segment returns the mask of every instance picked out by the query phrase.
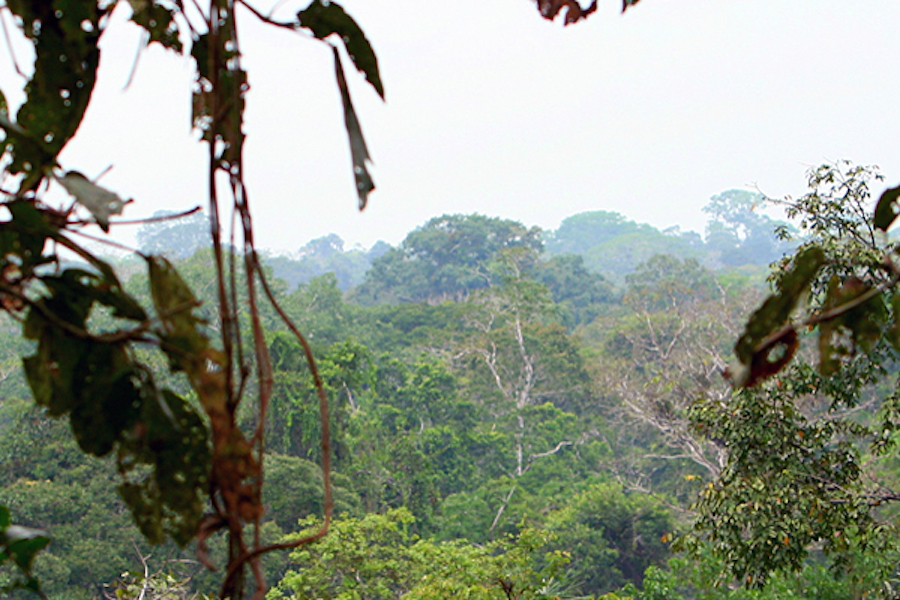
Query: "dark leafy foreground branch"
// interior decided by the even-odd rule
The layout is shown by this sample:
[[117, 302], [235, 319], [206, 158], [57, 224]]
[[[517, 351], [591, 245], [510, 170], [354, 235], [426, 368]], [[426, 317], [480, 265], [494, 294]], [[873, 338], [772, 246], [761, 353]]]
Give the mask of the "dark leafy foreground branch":
[[[809, 243], [791, 259], [790, 266], [778, 281], [776, 289], [751, 316], [742, 335], [735, 345], [736, 364], [726, 372], [736, 387], [749, 387], [778, 373], [790, 363], [799, 346], [799, 331], [818, 329], [819, 366], [824, 375], [832, 374], [859, 351], [869, 352], [883, 335], [896, 349], [900, 350], [900, 297], [888, 294], [900, 281], [900, 270], [895, 261], [896, 247], [887, 244], [882, 248], [867, 248], [882, 255], [880, 264], [854, 264], [853, 257], [829, 256], [829, 249], [825, 244]], [[899, 186], [883, 191], [870, 222], [887, 239], [887, 231], [898, 217]], [[819, 306], [806, 317], [795, 319], [793, 314], [809, 304], [811, 294], [813, 303]]]

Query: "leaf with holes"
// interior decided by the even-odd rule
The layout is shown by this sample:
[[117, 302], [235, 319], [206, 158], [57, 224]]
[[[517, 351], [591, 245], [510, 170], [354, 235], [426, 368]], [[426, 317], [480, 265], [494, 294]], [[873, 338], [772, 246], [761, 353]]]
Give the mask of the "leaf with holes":
[[815, 246], [811, 246], [801, 251], [795, 258], [792, 267], [779, 282], [777, 291], [766, 299], [762, 306], [753, 313], [748, 321], [744, 332], [735, 345], [735, 349], [738, 365], [729, 369], [728, 374], [737, 387], [749, 386], [779, 371], [788, 363], [797, 345], [796, 333], [792, 328], [784, 329], [797, 306], [805, 301], [810, 287], [825, 259], [824, 250]]
[[[208, 432], [201, 418], [183, 398], [167, 389], [158, 392], [149, 382], [141, 387], [144, 395], [141, 412], [134, 425], [125, 435], [118, 449], [118, 466], [125, 482], [118, 487], [141, 531], [151, 543], [161, 543], [167, 535], [183, 547], [195, 536], [205, 505], [203, 499], [207, 491], [211, 464]], [[141, 465], [150, 465], [153, 469], [147, 474]]]
[[100, 16], [96, 2], [83, 2], [75, 0], [58, 0], [54, 2], [33, 2], [26, 0], [11, 0], [5, 4], [24, 23], [23, 30], [34, 44], [35, 52], [34, 74], [25, 87], [26, 99], [17, 112], [15, 122], [28, 136], [9, 136], [7, 146], [12, 158], [8, 169], [12, 174], [25, 173], [19, 189], [23, 191], [34, 189], [44, 176], [45, 170], [55, 165], [55, 158], [77, 130], [83, 118], [94, 87], [99, 60]]

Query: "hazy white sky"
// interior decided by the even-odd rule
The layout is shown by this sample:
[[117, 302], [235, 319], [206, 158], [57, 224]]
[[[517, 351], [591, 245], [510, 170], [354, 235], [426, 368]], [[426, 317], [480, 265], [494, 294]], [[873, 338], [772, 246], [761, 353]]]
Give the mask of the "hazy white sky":
[[[388, 101], [384, 104], [348, 63], [346, 67], [354, 100], [373, 159], [376, 189], [365, 212], [358, 213], [343, 118], [329, 49], [325, 45], [259, 25], [249, 13], [242, 13], [241, 41], [252, 88], [248, 98], [246, 162], [251, 205], [261, 246], [292, 251], [312, 238], [331, 233], [367, 247], [381, 239], [397, 244], [410, 229], [439, 214], [480, 212], [552, 229], [573, 213], [603, 208], [662, 228], [672, 225], [702, 231], [707, 198], [728, 188], [757, 186], [770, 196], [803, 193], [807, 167], [835, 158], [880, 165], [892, 186], [900, 180], [900, 111], [896, 101], [900, 82], [900, 4], [894, 0], [645, 0], [622, 16], [620, 0], [601, 0], [601, 9], [587, 21], [566, 28], [540, 18], [531, 0], [495, 0], [473, 3], [344, 0], [343, 6], [360, 23], [377, 52]], [[60, 158], [63, 166], [92, 176], [114, 164], [101, 183], [134, 200], [125, 217], [147, 216], [159, 209], [181, 210], [205, 203], [205, 151], [190, 130], [190, 60], [154, 47], [142, 55], [132, 86], [123, 91], [140, 40], [137, 28], [123, 22], [128, 8], [124, 7], [104, 37], [99, 85], [82, 129]], [[0, 87], [14, 103], [22, 83], [6, 60], [0, 62]], [[284, 2], [280, 13], [289, 16], [308, 2]]]

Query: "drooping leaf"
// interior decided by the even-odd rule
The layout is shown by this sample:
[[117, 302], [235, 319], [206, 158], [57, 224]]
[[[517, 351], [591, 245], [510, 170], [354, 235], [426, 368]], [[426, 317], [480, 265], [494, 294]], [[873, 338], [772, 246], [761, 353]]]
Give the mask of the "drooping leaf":
[[161, 348], [167, 356], [172, 370], [185, 372], [198, 396], [199, 401], [211, 419], [214, 431], [229, 431], [234, 424], [227, 418], [226, 377], [223, 367], [225, 361], [221, 353], [210, 345], [209, 340], [201, 328], [206, 323], [194, 314], [193, 309], [199, 305], [193, 294], [169, 261], [162, 257], [148, 256], [151, 292], [161, 327], [157, 333], [162, 341]]
[[69, 413], [77, 402], [77, 396], [75, 390], [79, 356], [88, 350], [87, 343], [81, 339], [69, 336], [53, 327], [32, 308], [26, 318], [25, 335], [30, 338], [38, 340], [38, 346], [34, 354], [23, 359], [23, 368], [36, 403], [47, 408], [48, 415], [57, 417]]
[[137, 417], [141, 404], [141, 394], [138, 388], [134, 364], [123, 345], [95, 343], [88, 346], [88, 353], [81, 356], [77, 366], [78, 376], [75, 380], [77, 399], [70, 413], [70, 421], [73, 432], [83, 451], [102, 457], [112, 451], [115, 442], [119, 440], [124, 430], [132, 425]]
[[125, 201], [116, 194], [90, 181], [83, 175], [75, 171], [69, 171], [61, 177], [55, 179], [83, 206], [89, 210], [105, 233], [109, 231], [109, 216], [122, 214], [123, 208], [130, 201]]
[[199, 328], [205, 323], [192, 312], [199, 304], [194, 295], [170, 262], [163, 257], [151, 256], [147, 258], [151, 291], [155, 307], [161, 326], [159, 333], [165, 343], [163, 349], [169, 357], [173, 370], [190, 370], [192, 363], [202, 354], [209, 344], [208, 338]]
[[[543, 17], [548, 20], [554, 20], [563, 9], [566, 9], [564, 25], [568, 25], [584, 19], [597, 10], [597, 0], [592, 0], [591, 4], [586, 8], [582, 8], [577, 0], [537, 0], [538, 9]], [[624, 0], [626, 4], [623, 9], [627, 8], [628, 0]]]
[[355, 182], [359, 200], [359, 209], [363, 210], [366, 206], [369, 193], [376, 188], [367, 168], [367, 163], [370, 159], [361, 128], [354, 110], [337, 49], [335, 47], [334, 54], [336, 76], [344, 108], [345, 124], [349, 138]]
[[882, 193], [876, 206], [874, 214], [874, 224], [876, 228], [886, 232], [897, 218], [899, 209], [898, 202], [900, 198], [900, 186], [889, 188]]
[[118, 287], [93, 273], [79, 269], [69, 269], [58, 275], [41, 277], [47, 293], [30, 307], [24, 321], [24, 336], [38, 342], [36, 352], [23, 360], [25, 374], [37, 402], [47, 407], [49, 415], [56, 416], [71, 413], [73, 431], [85, 451], [101, 455], [109, 452], [122, 429], [130, 423], [136, 393], [132, 383], [133, 361], [121, 343], [111, 343], [91, 338], [85, 328], [95, 301], [113, 307], [113, 314], [143, 321], [147, 317], [138, 305]]
[[174, 11], [169, 9], [153, 0], [128, 0], [133, 12], [131, 20], [149, 33], [149, 43], [156, 42], [167, 48], [181, 53], [182, 45], [178, 35], [178, 29]]
[[302, 27], [310, 29], [316, 38], [324, 39], [333, 34], [337, 34], [344, 44], [351, 59], [359, 71], [362, 72], [381, 98], [384, 99], [384, 91], [378, 68], [377, 58], [371, 46], [364, 33], [354, 19], [348, 15], [340, 5], [332, 1], [315, 0], [304, 10], [299, 12], [297, 16]]

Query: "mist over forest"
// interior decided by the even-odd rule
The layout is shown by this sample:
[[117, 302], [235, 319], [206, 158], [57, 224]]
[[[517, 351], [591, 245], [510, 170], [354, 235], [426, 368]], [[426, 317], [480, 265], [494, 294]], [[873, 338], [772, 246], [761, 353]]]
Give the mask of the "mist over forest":
[[[480, 598], [626, 598], [686, 600], [692, 598], [848, 598], [883, 577], [886, 557], [850, 547], [856, 576], [840, 577], [818, 549], [795, 559], [796, 574], [766, 567], [756, 573], [759, 589], [721, 585], [748, 574], [713, 551], [711, 535], [700, 528], [698, 494], [732, 470], [726, 423], [712, 417], [733, 392], [724, 375], [745, 319], [767, 294], [769, 273], [810, 240], [808, 230], [767, 217], [760, 194], [732, 189], [710, 199], [705, 232], [661, 231], [605, 210], [575, 214], [550, 231], [480, 214], [437, 216], [414, 230], [396, 247], [380, 242], [368, 250], [347, 248], [334, 233], [311, 241], [289, 255], [268, 255], [263, 259], [279, 302], [310, 341], [331, 406], [330, 429], [336, 522], [325, 540], [290, 553], [270, 553], [264, 563], [270, 598], [446, 598], [466, 590]], [[138, 590], [171, 588], [174, 599], [215, 592], [216, 577], [174, 544], [147, 547], [118, 496], [114, 463], [82, 455], [64, 420], [50, 419], [31, 400], [18, 358], [30, 350], [28, 341], [7, 335], [3, 347], [0, 413], [1, 500], [21, 522], [53, 532], [53, 543], [38, 557], [35, 570], [50, 598], [137, 597]], [[315, 527], [323, 511], [319, 413], [307, 363], [294, 336], [269, 312], [263, 312], [274, 380], [266, 443], [263, 539], [274, 543]], [[137, 234], [141, 252], [167, 254], [202, 301], [200, 313], [213, 301], [215, 277], [205, 215], [197, 212], [186, 217], [148, 221]], [[873, 419], [884, 393], [863, 385], [858, 406]], [[148, 295], [147, 277], [139, 272], [129, 277], [125, 288], [137, 298]], [[184, 383], [157, 365], [169, 386], [190, 395]], [[223, 560], [223, 539], [209, 540], [212, 560]], [[249, 432], [257, 415], [246, 412], [239, 425]], [[128, 259], [114, 259], [121, 273], [133, 272]], [[793, 415], [798, 427], [810, 427], [809, 416]]]

